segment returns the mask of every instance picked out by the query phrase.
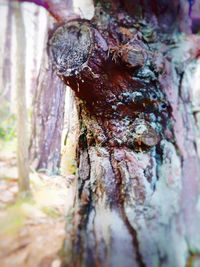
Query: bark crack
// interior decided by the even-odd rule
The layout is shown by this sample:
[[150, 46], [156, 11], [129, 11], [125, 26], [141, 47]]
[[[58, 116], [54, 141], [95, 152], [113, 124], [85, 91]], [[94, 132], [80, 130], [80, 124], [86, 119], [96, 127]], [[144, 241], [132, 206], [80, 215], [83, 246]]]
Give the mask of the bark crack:
[[133, 227], [129, 221], [129, 220], [124, 209], [124, 207], [122, 204], [120, 207], [121, 214], [124, 222], [132, 238], [132, 242], [135, 255], [136, 255], [136, 259], [138, 263], [139, 267], [143, 267], [147, 266], [145, 265], [143, 257], [141, 253], [140, 254], [139, 240], [138, 242], [137, 232]]

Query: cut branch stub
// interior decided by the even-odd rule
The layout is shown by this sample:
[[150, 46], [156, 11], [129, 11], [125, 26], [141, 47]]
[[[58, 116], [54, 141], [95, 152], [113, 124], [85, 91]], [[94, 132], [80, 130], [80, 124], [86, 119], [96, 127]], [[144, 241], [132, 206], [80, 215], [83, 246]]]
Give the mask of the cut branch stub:
[[91, 31], [86, 22], [82, 23], [75, 21], [73, 21], [59, 27], [54, 33], [52, 37], [49, 42], [50, 51], [53, 62], [57, 72], [59, 75], [68, 76], [72, 76], [77, 74], [87, 65], [87, 61], [91, 50], [91, 46], [92, 40]]
[[113, 55], [113, 58], [116, 62], [118, 58], [122, 63], [124, 63], [128, 68], [137, 69], [143, 67], [147, 58], [147, 53], [145, 52], [145, 48], [143, 42], [138, 40], [134, 38], [134, 39], [127, 43], [127, 44], [119, 46], [120, 47], [115, 47], [110, 50]]
[[133, 46], [129, 44], [124, 46], [123, 46], [121, 51], [122, 55], [122, 59], [126, 64], [128, 67], [133, 68], [139, 68], [143, 66], [145, 62], [145, 56], [143, 50], [138, 46]]

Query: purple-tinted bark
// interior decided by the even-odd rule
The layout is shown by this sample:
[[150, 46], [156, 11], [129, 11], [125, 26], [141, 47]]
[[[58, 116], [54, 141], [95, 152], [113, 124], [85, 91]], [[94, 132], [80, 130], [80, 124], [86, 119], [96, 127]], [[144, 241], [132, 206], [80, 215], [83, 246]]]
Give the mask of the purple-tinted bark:
[[39, 6], [41, 6], [48, 10], [49, 8], [48, 0], [19, 0], [19, 2], [26, 2], [33, 3]]
[[47, 10], [50, 14], [51, 16], [55, 18], [57, 22], [62, 22], [73, 18], [77, 18], [77, 15], [74, 14], [72, 8], [73, 10], [73, 1], [71, 0], [63, 0], [59, 1], [55, 0], [17, 0], [20, 2], [26, 2], [33, 3], [37, 5], [41, 6]]
[[198, 1], [196, 0], [191, 7], [191, 13], [190, 15], [192, 19], [192, 29], [193, 33], [199, 33], [200, 31], [200, 1]]
[[64, 118], [65, 89], [65, 86], [61, 80], [57, 77], [52, 68], [52, 66], [49, 62], [46, 53], [45, 53], [43, 57], [41, 68], [39, 74], [37, 87], [35, 93], [33, 104], [32, 132], [30, 150], [30, 158], [33, 165], [37, 170], [41, 169], [50, 173], [50, 174], [59, 172], [61, 151], [61, 137]]

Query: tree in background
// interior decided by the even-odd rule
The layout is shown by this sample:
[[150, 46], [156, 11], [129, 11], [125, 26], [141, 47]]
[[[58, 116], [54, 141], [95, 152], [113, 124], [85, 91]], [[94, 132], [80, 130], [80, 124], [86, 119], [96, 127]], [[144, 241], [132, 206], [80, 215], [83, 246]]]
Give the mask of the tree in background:
[[65, 86], [63, 82], [59, 79], [53, 69], [48, 57], [45, 49], [39, 74], [37, 82], [37, 87], [34, 94], [33, 104], [32, 127], [31, 139], [30, 152], [30, 159], [34, 166], [37, 170], [41, 169], [46, 170], [51, 174], [54, 173], [58, 173], [60, 164], [61, 144], [61, 138], [63, 126], [64, 118], [65, 90]]
[[11, 65], [12, 67], [11, 60], [11, 56], [12, 38], [12, 17], [13, 9], [12, 5], [13, 5], [11, 0], [9, 0], [8, 3], [8, 10], [6, 24], [5, 38], [6, 37], [4, 48], [3, 67], [3, 72], [2, 76], [3, 84], [3, 96], [7, 99], [5, 100], [10, 101], [11, 95]]
[[37, 6], [34, 13], [34, 31], [33, 48], [33, 58], [32, 71], [31, 75], [32, 73], [31, 81], [32, 79], [31, 86], [31, 90], [33, 96], [37, 87], [37, 83], [38, 69], [38, 61], [37, 57], [38, 47], [38, 42], [39, 24], [39, 7]]
[[28, 133], [28, 129], [26, 97], [25, 71], [26, 65], [25, 66], [26, 55], [26, 44], [25, 29], [21, 5], [17, 1], [14, 4], [14, 15], [16, 26], [16, 63], [15, 61], [17, 71], [16, 74], [16, 88], [17, 120], [17, 151], [18, 173], [19, 189], [20, 193], [25, 193], [29, 191], [29, 171], [28, 148], [29, 144]]
[[0, 138], [5, 141], [8, 140], [12, 139], [14, 135], [15, 117], [13, 109], [11, 107], [12, 97], [11, 99], [12, 85], [12, 77], [13, 71], [11, 59], [12, 57], [11, 52], [12, 54], [12, 48], [13, 44], [12, 41], [13, 31], [12, 27], [13, 9], [13, 5], [12, 0], [8, 1], [6, 18], [5, 25], [5, 40], [2, 46], [3, 50], [2, 57], [2, 68], [1, 75], [0, 104], [1, 102], [0, 111], [1, 120], [0, 133]]

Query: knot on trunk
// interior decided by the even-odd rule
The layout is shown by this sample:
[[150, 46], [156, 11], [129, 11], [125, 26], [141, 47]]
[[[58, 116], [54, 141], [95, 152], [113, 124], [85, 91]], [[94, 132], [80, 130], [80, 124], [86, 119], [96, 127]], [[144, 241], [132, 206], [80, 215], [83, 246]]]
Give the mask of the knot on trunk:
[[[69, 22], [57, 28], [53, 34], [49, 41], [49, 50], [57, 73], [61, 76], [65, 83], [70, 86], [81, 101], [82, 105], [82, 116], [84, 116], [85, 126], [87, 130], [87, 142], [91, 145], [96, 145], [113, 147], [118, 146], [125, 146], [135, 150], [146, 150], [158, 144], [165, 130], [168, 126], [167, 119], [170, 108], [160, 87], [158, 81], [158, 77], [151, 64], [152, 58], [152, 53], [146, 44], [142, 41], [142, 37], [137, 35], [130, 37], [126, 44], [120, 43], [121, 37], [114, 35], [119, 40], [114, 43], [118, 46], [112, 45], [113, 39], [110, 37], [113, 33], [111, 28], [106, 32], [96, 29], [88, 21], [80, 20]], [[143, 128], [143, 132], [139, 131]]]
[[155, 130], [149, 122], [142, 119], [136, 119], [133, 124], [132, 127], [132, 136], [133, 144], [134, 146], [139, 148], [141, 147], [145, 148], [151, 147], [157, 145], [160, 140], [160, 137], [156, 130]]

